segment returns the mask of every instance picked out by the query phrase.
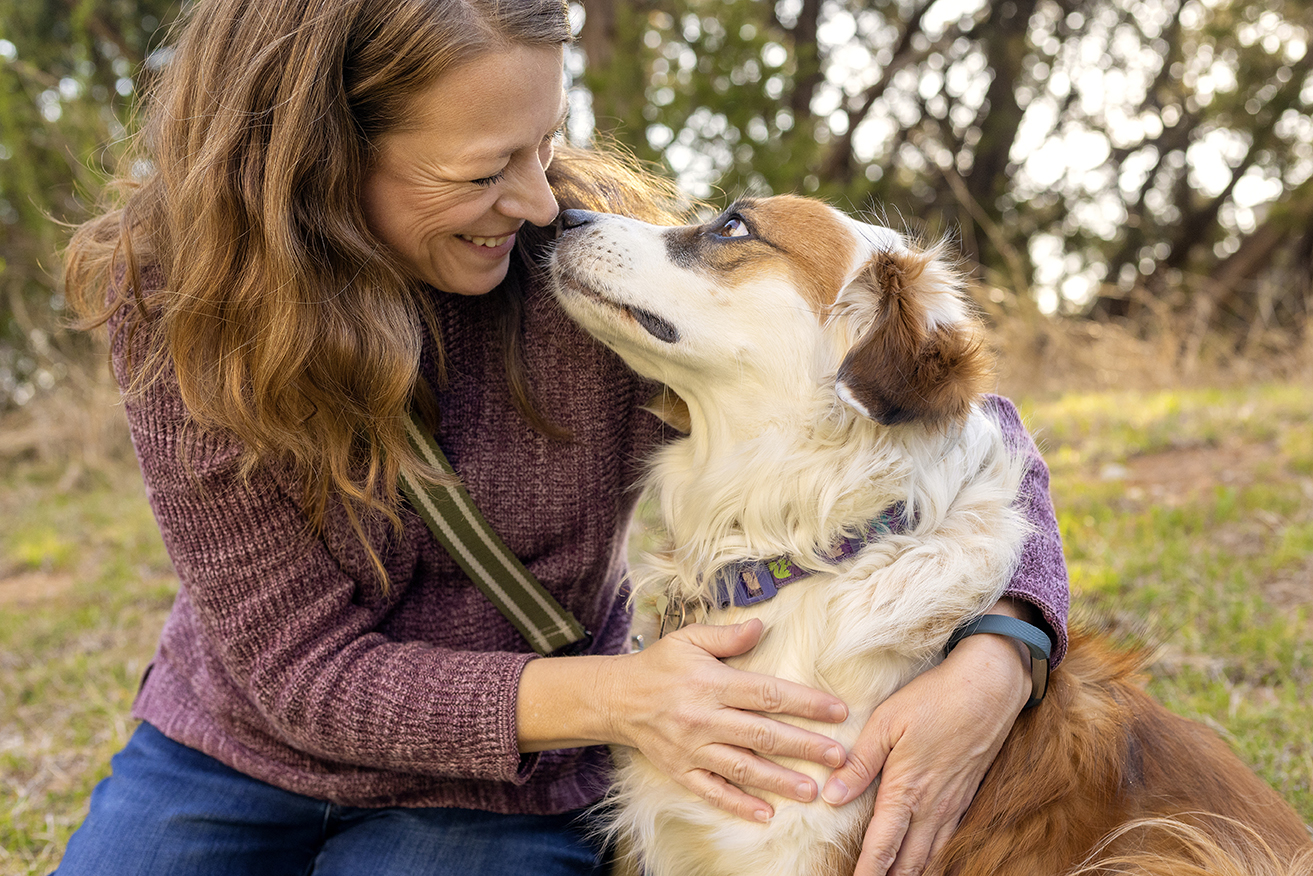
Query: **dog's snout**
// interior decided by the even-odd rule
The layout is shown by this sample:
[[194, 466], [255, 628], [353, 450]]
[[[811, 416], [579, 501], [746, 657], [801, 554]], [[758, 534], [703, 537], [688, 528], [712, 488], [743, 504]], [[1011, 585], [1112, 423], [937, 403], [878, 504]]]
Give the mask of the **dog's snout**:
[[557, 218], [556, 225], [557, 235], [593, 223], [597, 218], [598, 214], [583, 209], [568, 209], [561, 212]]

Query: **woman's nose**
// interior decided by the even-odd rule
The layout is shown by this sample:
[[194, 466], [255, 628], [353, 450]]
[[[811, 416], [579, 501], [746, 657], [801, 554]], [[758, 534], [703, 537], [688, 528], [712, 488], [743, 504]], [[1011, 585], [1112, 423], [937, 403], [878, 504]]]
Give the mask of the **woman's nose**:
[[557, 215], [559, 208], [546, 176], [545, 168], [535, 161], [512, 179], [506, 180], [509, 184], [505, 194], [499, 202], [499, 208], [504, 214], [523, 219], [535, 225], [544, 227], [551, 225]]

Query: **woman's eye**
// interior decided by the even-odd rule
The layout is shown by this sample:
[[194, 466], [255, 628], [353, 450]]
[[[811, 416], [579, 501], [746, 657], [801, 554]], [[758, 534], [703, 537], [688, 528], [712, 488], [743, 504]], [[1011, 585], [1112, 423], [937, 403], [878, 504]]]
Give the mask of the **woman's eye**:
[[748, 236], [750, 232], [745, 222], [739, 216], [732, 216], [719, 226], [714, 233], [718, 236], [724, 238], [735, 238]]
[[505, 171], [503, 170], [491, 176], [472, 180], [472, 183], [481, 187], [489, 187], [501, 181], [505, 176]]

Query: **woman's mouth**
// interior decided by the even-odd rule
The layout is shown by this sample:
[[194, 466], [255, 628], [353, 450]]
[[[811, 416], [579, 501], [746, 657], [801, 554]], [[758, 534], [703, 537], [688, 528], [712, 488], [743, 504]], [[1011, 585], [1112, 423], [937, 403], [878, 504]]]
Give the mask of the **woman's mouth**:
[[459, 234], [458, 237], [477, 246], [488, 248], [495, 248], [503, 246], [515, 236], [512, 234], [496, 237], [488, 237]]

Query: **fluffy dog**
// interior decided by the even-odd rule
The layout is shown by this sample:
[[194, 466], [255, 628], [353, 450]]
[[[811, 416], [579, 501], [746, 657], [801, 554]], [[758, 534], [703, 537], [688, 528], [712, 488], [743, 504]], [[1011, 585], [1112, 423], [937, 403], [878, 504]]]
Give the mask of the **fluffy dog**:
[[[759, 616], [767, 631], [759, 646], [729, 664], [833, 692], [851, 706], [842, 726], [794, 721], [850, 746], [877, 704], [940, 659], [952, 631], [996, 602], [1010, 578], [1028, 526], [1013, 505], [1023, 470], [983, 395], [991, 366], [959, 275], [936, 250], [922, 251], [892, 230], [858, 222], [817, 201], [787, 196], [741, 200], [704, 225], [670, 228], [576, 210], [563, 212], [550, 271], [563, 309], [638, 371], [671, 389], [661, 412], [687, 433], [658, 452], [649, 473], [668, 539], [635, 578], [640, 620], [662, 614], [668, 624], [695, 619], [724, 625]], [[1253, 828], [1284, 855], [1310, 842], [1300, 819], [1206, 730], [1167, 714], [1137, 689], [1134, 664], [1095, 640], [1078, 635], [1043, 704], [1023, 714], [936, 869], [957, 874], [1058, 874], [1077, 866], [1112, 832], [1135, 819], [1208, 810]], [[720, 812], [660, 773], [640, 753], [619, 751], [613, 829], [628, 840], [649, 876], [851, 874], [874, 801], [875, 787], [845, 807], [765, 796], [777, 811], [770, 824], [752, 824]], [[1106, 853], [1180, 854], [1170, 831], [1157, 841], [1132, 831], [1103, 848]], [[766, 600], [753, 563], [773, 563], [786, 584]], [[811, 762], [780, 760], [824, 785], [826, 770]], [[1204, 830], [1231, 823], [1197, 819]]]

